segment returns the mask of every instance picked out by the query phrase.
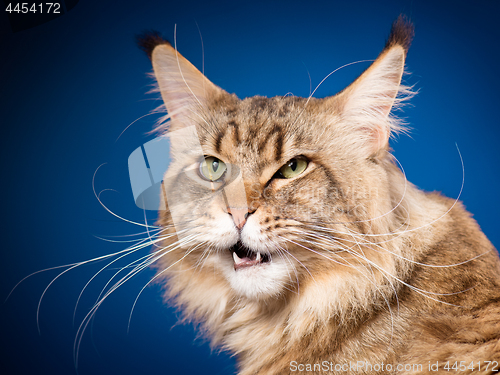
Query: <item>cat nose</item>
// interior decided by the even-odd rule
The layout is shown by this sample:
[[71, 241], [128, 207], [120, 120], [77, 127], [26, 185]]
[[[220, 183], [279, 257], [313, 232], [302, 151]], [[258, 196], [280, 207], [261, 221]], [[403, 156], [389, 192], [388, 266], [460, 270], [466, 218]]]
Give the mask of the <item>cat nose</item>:
[[248, 207], [242, 208], [227, 207], [227, 212], [231, 215], [234, 222], [237, 228], [240, 230], [242, 229], [246, 222], [247, 217], [252, 213], [249, 209]]

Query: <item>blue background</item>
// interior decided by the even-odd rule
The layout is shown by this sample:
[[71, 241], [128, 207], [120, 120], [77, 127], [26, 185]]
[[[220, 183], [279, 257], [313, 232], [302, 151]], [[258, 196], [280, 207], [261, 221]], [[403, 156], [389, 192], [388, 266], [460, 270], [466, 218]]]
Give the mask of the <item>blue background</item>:
[[[349, 62], [375, 58], [382, 48], [393, 20], [403, 12], [415, 22], [416, 36], [408, 56], [409, 83], [421, 91], [404, 112], [413, 129], [410, 137], [404, 136], [392, 143], [396, 155], [404, 167], [409, 180], [425, 190], [437, 190], [452, 198], [459, 194], [463, 174], [455, 143], [459, 146], [465, 164], [465, 186], [461, 198], [495, 246], [499, 247], [498, 215], [500, 204], [498, 197], [500, 124], [498, 119], [500, 42], [500, 1], [307, 1], [198, 2], [182, 1], [82, 1], [62, 17], [28, 30], [12, 34], [5, 13], [0, 14], [1, 195], [2, 199], [0, 296], [3, 300], [20, 279], [38, 270], [101, 256], [125, 248], [124, 244], [106, 242], [94, 236], [121, 236], [142, 230], [113, 217], [100, 206], [92, 191], [92, 176], [100, 164], [107, 162], [96, 174], [96, 190], [115, 189], [103, 193], [102, 199], [112, 210], [131, 220], [144, 221], [143, 212], [134, 206], [127, 170], [127, 155], [152, 137], [147, 135], [157, 117], [146, 115], [160, 103], [157, 97], [146, 94], [152, 82], [145, 74], [152, 70], [148, 58], [134, 45], [134, 35], [146, 29], [157, 29], [172, 41], [176, 23], [178, 50], [201, 69], [203, 62], [206, 75], [215, 83], [238, 96], [294, 94], [305, 97], [328, 73]], [[159, 286], [148, 287], [140, 298], [127, 335], [127, 321], [133, 301], [143, 285], [154, 275], [149, 269], [118, 290], [99, 309], [92, 329], [86, 332], [80, 350], [79, 374], [235, 374], [235, 361], [227, 354], [212, 353], [203, 338], [197, 338], [194, 327], [177, 324], [179, 313], [162, 303]], [[71, 323], [76, 299], [88, 279], [103, 266], [103, 262], [73, 270], [59, 278], [45, 295], [40, 312], [41, 335], [37, 333], [36, 314], [39, 297], [58, 270], [40, 273], [22, 282], [0, 309], [1, 374], [75, 374], [71, 349], [77, 325]], [[334, 94], [354, 79], [368, 64], [359, 64], [337, 71], [317, 90], [316, 97]], [[86, 291], [76, 313], [76, 323], [84, 317], [111, 273], [100, 276]], [[119, 139], [120, 132], [140, 117]], [[147, 219], [154, 221], [156, 214], [151, 212]]]

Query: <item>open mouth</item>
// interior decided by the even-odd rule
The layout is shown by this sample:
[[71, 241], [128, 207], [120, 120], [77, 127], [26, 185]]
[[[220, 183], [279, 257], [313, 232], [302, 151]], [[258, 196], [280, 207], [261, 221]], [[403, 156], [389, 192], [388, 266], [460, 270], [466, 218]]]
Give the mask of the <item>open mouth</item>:
[[234, 269], [236, 270], [261, 264], [267, 263], [271, 261], [270, 255], [266, 254], [262, 254], [254, 251], [244, 245], [239, 241], [229, 249], [232, 253], [234, 262]]

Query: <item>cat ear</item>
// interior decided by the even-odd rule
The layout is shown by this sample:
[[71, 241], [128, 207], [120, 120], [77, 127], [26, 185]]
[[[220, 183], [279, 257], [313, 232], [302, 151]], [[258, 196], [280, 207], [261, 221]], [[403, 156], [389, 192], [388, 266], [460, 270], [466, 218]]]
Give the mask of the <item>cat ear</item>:
[[152, 62], [155, 77], [170, 119], [169, 129], [193, 125], [203, 116], [203, 112], [206, 107], [207, 100], [222, 90], [209, 81], [200, 71], [171, 46], [169, 42], [161, 38], [158, 33], [153, 32], [144, 36], [138, 37], [139, 46], [148, 54]]
[[372, 65], [348, 87], [338, 95], [342, 103], [342, 117], [348, 124], [351, 132], [355, 132], [359, 138], [368, 148], [368, 152], [372, 155], [383, 149], [387, 149], [391, 134], [403, 130], [400, 121], [391, 115], [391, 110], [403, 100], [412, 95], [411, 91], [406, 87], [401, 85], [406, 55], [413, 36], [413, 26], [401, 15], [393, 24], [389, 38], [384, 49]]

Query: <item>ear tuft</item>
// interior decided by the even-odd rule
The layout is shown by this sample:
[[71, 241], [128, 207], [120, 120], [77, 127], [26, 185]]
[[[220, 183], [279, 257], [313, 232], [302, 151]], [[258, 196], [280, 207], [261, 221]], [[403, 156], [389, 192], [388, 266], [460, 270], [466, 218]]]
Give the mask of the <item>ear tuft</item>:
[[405, 15], [400, 15], [397, 19], [393, 24], [387, 41], [385, 46], [384, 51], [387, 50], [396, 45], [403, 47], [406, 55], [413, 39], [414, 35], [414, 28], [413, 24], [409, 21]]
[[163, 38], [159, 32], [154, 30], [146, 31], [136, 36], [136, 42], [138, 46], [141, 50], [145, 52], [149, 59], [151, 59], [152, 53], [155, 48], [159, 45], [165, 44], [171, 46], [170, 42]]

